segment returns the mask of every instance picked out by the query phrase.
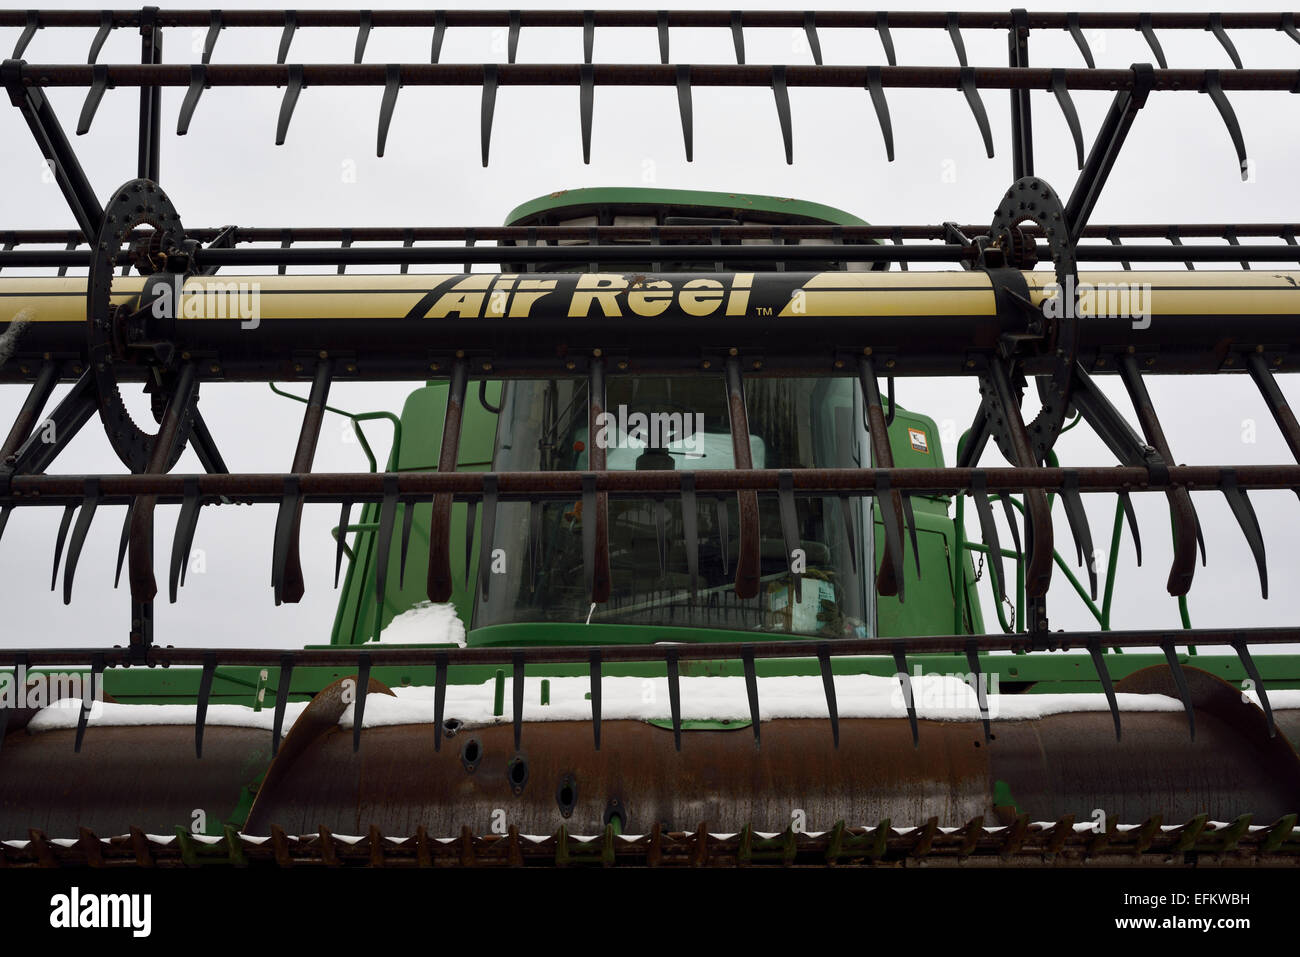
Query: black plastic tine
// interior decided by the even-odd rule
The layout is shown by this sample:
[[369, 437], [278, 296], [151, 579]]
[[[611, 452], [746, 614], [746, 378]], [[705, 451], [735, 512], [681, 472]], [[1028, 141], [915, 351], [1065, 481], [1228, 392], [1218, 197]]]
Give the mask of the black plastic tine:
[[897, 66], [896, 54], [889, 27], [887, 12], [881, 11], [877, 13], [875, 30], [878, 32], [889, 66]]
[[959, 87], [963, 92], [981, 133], [988, 158], [994, 158], [994, 149], [991, 131], [986, 111], [975, 82], [974, 68], [963, 66], [960, 71], [959, 78]]
[[1209, 96], [1218, 110], [1232, 140], [1237, 157], [1242, 180], [1246, 181], [1249, 177], [1247, 156], [1242, 132], [1236, 115], [1222, 87], [1218, 70], [1206, 70], [1204, 76], [1202, 88]]
[[135, 504], [134, 500], [127, 506], [119, 542], [114, 582], [114, 589], [119, 586], [122, 569], [130, 538], [130, 531]]
[[[353, 243], [353, 230], [349, 227], [344, 227], [341, 232], [340, 249], [347, 249], [351, 247]], [[346, 262], [340, 262], [337, 267], [337, 275], [341, 276], [345, 274], [347, 266]]]
[[1188, 718], [1189, 728], [1191, 738], [1195, 739], [1195, 728], [1194, 709], [1184, 671], [1176, 653], [1173, 641], [1167, 641], [1160, 646], [1166, 658]]
[[[1230, 224], [1226, 226], [1223, 235], [1227, 242], [1233, 246], [1240, 246], [1241, 244], [1237, 234], [1236, 227]], [[1243, 270], [1248, 271], [1252, 268], [1248, 260], [1241, 260], [1240, 265]]]
[[988, 496], [986, 478], [982, 472], [977, 472], [972, 475], [970, 491], [975, 504], [984, 544], [988, 549], [988, 564], [993, 576], [997, 600], [1002, 603], [1006, 598], [1006, 582], [999, 537]]
[[1142, 563], [1142, 556], [1140, 536], [1135, 514], [1130, 496], [1127, 492], [1122, 491], [1118, 493], [1120, 501], [1134, 541], [1137, 565], [1140, 567]]
[[40, 22], [38, 11], [28, 10], [26, 14], [26, 21], [24, 29], [15, 46], [11, 58], [15, 60], [21, 59], [28, 45], [35, 34], [43, 26]]
[[601, 654], [599, 650], [594, 650], [590, 653], [589, 662], [590, 686], [590, 696], [595, 750], [600, 751], [601, 715], [602, 665]]
[[217, 665], [217, 658], [215, 652], [209, 652], [204, 655], [197, 699], [195, 726], [195, 740], [196, 758], [202, 759], [203, 739], [207, 712]]
[[181, 509], [177, 522], [174, 535], [170, 566], [169, 583], [169, 602], [175, 604], [177, 597], [178, 585], [183, 585], [199, 517], [201, 503], [197, 479], [191, 478], [185, 480]]
[[403, 520], [399, 552], [399, 588], [404, 588], [404, 578], [408, 555], [409, 544], [413, 523], [415, 505], [414, 502], [402, 502]]
[[691, 76], [691, 69], [689, 65], [677, 65], [677, 83], [678, 103], [684, 141], [686, 160], [689, 162], [693, 161], [693, 118]]
[[747, 697], [756, 750], [761, 747], [760, 717], [756, 670], [754, 650], [753, 645], [744, 645], [741, 650]]
[[900, 498], [905, 521], [908, 530], [915, 567], [918, 579], [920, 579], [922, 574], [919, 552], [918, 532], [910, 494], [902, 491]]
[[786, 68], [782, 65], [773, 66], [772, 86], [774, 93], [777, 112], [782, 134], [787, 165], [792, 165], [793, 161], [792, 150], [792, 123], [790, 105], [786, 80]]
[[282, 496], [277, 516], [273, 542], [273, 559], [271, 579], [274, 595], [274, 601], [277, 606], [282, 603], [282, 592], [294, 526], [294, 519], [301, 501], [299, 481], [293, 474], [284, 477]]
[[205, 65], [210, 63], [220, 32], [224, 27], [222, 14], [221, 10], [211, 10], [210, 23], [205, 39], [201, 63]]
[[999, 496], [1008, 525], [1012, 536], [1013, 546], [1018, 564], [1022, 559], [1024, 554], [1015, 510], [1012, 505], [1010, 494], [1003, 493]]
[[959, 64], [963, 68], [968, 66], [967, 54], [958, 24], [958, 14], [954, 12], [947, 13], [946, 28], [951, 38]]
[[737, 64], [742, 65], [746, 63], [743, 27], [743, 14], [739, 11], [732, 11], [730, 15], [730, 25]]
[[881, 78], [881, 70], [879, 66], [868, 66], [867, 71], [867, 86], [884, 141], [888, 161], [892, 162], [894, 158], [894, 144], [890, 114]]
[[1079, 564], [1085, 564], [1089, 575], [1091, 596], [1095, 600], [1097, 596], [1097, 576], [1093, 542], [1079, 490], [1078, 472], [1066, 469], [1060, 492], [1069, 524], [1076, 546], [1076, 553]]
[[90, 46], [86, 63], [94, 65], [101, 50], [114, 25], [112, 11], [101, 11], [100, 24]]
[[919, 747], [919, 729], [915, 701], [914, 691], [908, 668], [905, 646], [900, 642], [895, 642], [892, 647], [892, 651], [897, 673], [900, 681], [913, 739], [914, 747]]
[[400, 64], [387, 64], [386, 69], [386, 79], [379, 117], [377, 148], [377, 157], [383, 157], [387, 138], [399, 90], [401, 89]]
[[823, 65], [823, 56], [816, 25], [815, 12], [807, 11], [804, 17], [804, 31], [812, 53], [815, 64], [819, 66]]
[[439, 9], [435, 14], [435, 23], [431, 46], [431, 64], [438, 64], [442, 47], [445, 37], [447, 27], [445, 11]]
[[283, 145], [286, 136], [289, 123], [303, 87], [303, 68], [301, 64], [290, 64], [288, 68], [288, 81], [278, 117], [275, 146]]
[[670, 43], [668, 17], [668, 11], [657, 11], [657, 31], [660, 59], [661, 64], [668, 64], [670, 60]]
[[361, 653], [358, 657], [358, 668], [356, 694], [354, 706], [353, 739], [353, 747], [354, 753], [359, 751], [365, 709], [368, 693], [368, 687], [370, 682], [371, 658], [368, 653]]
[[74, 753], [80, 753], [92, 704], [93, 697], [96, 688], [102, 685], [102, 675], [105, 669], [105, 655], [101, 652], [97, 652], [92, 656], [91, 677], [89, 684], [83, 690], [82, 703], [79, 710], [78, 721], [74, 742]]
[[[76, 250], [79, 245], [79, 240], [73, 239], [68, 242], [65, 246], [65, 251], [70, 252]], [[68, 267], [66, 264], [58, 267], [57, 274], [60, 278], [66, 276]]]
[[1245, 642], [1239, 639], [1232, 642], [1232, 646], [1237, 653], [1258, 694], [1262, 709], [1265, 713], [1269, 737], [1276, 737], [1276, 729], [1273, 711], [1265, 690], [1263, 680]]
[[186, 135], [199, 99], [207, 85], [205, 64], [192, 64], [191, 69], [191, 80], [179, 113], [176, 134], [180, 136]]
[[1207, 566], [1207, 561], [1206, 550], [1202, 528], [1199, 519], [1199, 515], [1193, 510], [1194, 527], [1203, 568]]
[[509, 20], [508, 31], [508, 62], [513, 65], [516, 61], [521, 26], [521, 15], [519, 10], [511, 10], [508, 15]]
[[843, 524], [846, 544], [849, 555], [851, 572], [856, 573], [857, 568], [856, 539], [854, 528], [854, 519], [851, 502], [851, 495], [839, 495], [838, 502]]
[[281, 656], [272, 731], [272, 757], [277, 754], [282, 734], [285, 712], [291, 687], [292, 674], [294, 667], [293, 657], [290, 653]]
[[585, 63], [580, 66], [580, 115], [584, 163], [590, 165], [592, 123], [594, 106], [594, 68], [592, 64]]
[[[26, 652], [16, 652], [14, 655], [13, 676], [15, 692], [19, 692], [26, 687], [28, 664], [28, 656]], [[12, 708], [0, 708], [0, 748], [2, 748], [9, 718]]]
[[730, 542], [729, 515], [727, 497], [719, 496], [716, 500], [716, 510], [722, 571], [724, 575], [729, 575], [729, 546]]
[[512, 691], [514, 748], [516, 753], [520, 752], [521, 744], [525, 682], [525, 664], [523, 654], [516, 651], [512, 656]]
[[666, 506], [662, 498], [655, 498], [654, 505], [657, 551], [659, 562], [659, 572], [660, 578], [665, 577], [667, 572], [667, 546], [666, 527], [667, 521]]
[[533, 589], [536, 589], [537, 575], [543, 556], [542, 552], [543, 516], [543, 503], [539, 500], [535, 500], [530, 503], [530, 549], [531, 581]]
[[[292, 230], [288, 229], [281, 229], [281, 249], [287, 249], [291, 247], [292, 243]], [[287, 266], [284, 262], [277, 265], [277, 275], [285, 275], [287, 270]]]
[[678, 652], [670, 647], [666, 652], [667, 679], [670, 703], [671, 720], [674, 736], [675, 750], [681, 752], [681, 735], [680, 680], [678, 658]]
[[1077, 168], [1082, 169], [1084, 162], [1084, 148], [1082, 130], [1078, 115], [1065, 80], [1065, 71], [1061, 69], [1053, 69], [1051, 73], [1051, 83], [1053, 93], [1070, 130], [1075, 147]]
[[697, 590], [698, 570], [698, 531], [697, 526], [698, 516], [695, 489], [695, 476], [693, 472], [685, 472], [680, 475], [681, 487], [681, 503], [683, 522], [684, 544], [685, 544], [691, 596], [695, 596]]
[[830, 644], [823, 643], [818, 645], [818, 659], [828, 710], [834, 745], [837, 749], [839, 742], [839, 721], [836, 692], [832, 667], [830, 657]]
[[56, 587], [59, 567], [68, 533], [70, 529], [74, 513], [77, 509], [77, 505], [68, 505], [64, 507], [56, 540], [56, 546], [53, 561], [51, 584], [51, 591], [54, 591]]
[[595, 520], [597, 508], [596, 499], [595, 475], [585, 473], [582, 477], [582, 537], [585, 592], [590, 598], [594, 593], [596, 536], [596, 524]]
[[80, 114], [76, 130], [76, 135], [83, 135], [88, 131], [108, 85], [107, 65], [95, 64], [92, 68], [92, 81], [90, 86]]
[[489, 583], [492, 573], [492, 564], [498, 496], [498, 480], [496, 474], [488, 473], [483, 476], [483, 497], [482, 502], [483, 520], [482, 537], [479, 547], [479, 579], [482, 598], [486, 601], [489, 595]]
[[902, 531], [899, 525], [897, 513], [890, 505], [891, 499], [889, 477], [878, 473], [876, 487], [877, 496], [882, 505], [880, 509], [887, 551], [893, 558], [893, 568], [897, 590], [897, 596], [901, 604], [905, 599], [904, 574], [905, 563], [902, 548]]
[[372, 13], [368, 10], [361, 10], [359, 16], [359, 27], [354, 48], [354, 64], [362, 63], [363, 58], [368, 39], [372, 26]]
[[975, 685], [976, 698], [981, 717], [986, 744], [991, 741], [991, 730], [990, 715], [982, 670], [980, 666], [978, 648], [974, 642], [966, 644], [966, 657]]
[[375, 597], [376, 603], [374, 637], [378, 638], [386, 592], [386, 578], [398, 500], [397, 478], [388, 476], [384, 483], [384, 493], [380, 511], [380, 518], [376, 546], [376, 586]]
[[1087, 642], [1087, 647], [1107, 700], [1114, 724], [1117, 741], [1121, 740], [1121, 719], [1113, 684], [1111, 676], [1105, 663], [1103, 651], [1099, 639]]
[[1139, 29], [1154, 54], [1161, 69], [1169, 69], [1164, 53], [1153, 29], [1151, 13], [1140, 13], [1139, 22]]
[[3, 533], [9, 519], [10, 514], [12, 510], [12, 506], [0, 507], [0, 538], [3, 538]]
[[86, 479], [84, 498], [73, 529], [65, 563], [63, 596], [65, 605], [70, 604], [74, 576], [81, 552], [100, 499], [100, 487], [98, 478]]
[[[1166, 234], [1167, 238], [1172, 245], [1177, 246], [1182, 246], [1183, 244], [1177, 225], [1171, 225]], [[1184, 262], [1185, 267], [1190, 271], [1196, 270], [1193, 262], [1189, 260]]]
[[338, 588], [340, 579], [341, 567], [346, 545], [347, 530], [350, 523], [351, 501], [345, 500], [341, 505], [338, 537], [336, 543], [336, 558], [334, 582], [334, 588]]
[[1247, 492], [1238, 485], [1235, 469], [1227, 468], [1221, 470], [1220, 487], [1247, 541], [1255, 561], [1260, 580], [1262, 597], [1268, 599], [1268, 586], [1265, 549], [1260, 526], [1255, 512], [1249, 500]]
[[1300, 43], [1300, 31], [1297, 31], [1293, 12], [1283, 13], [1281, 22], [1283, 32], [1297, 43]]
[[[407, 228], [403, 234], [403, 248], [412, 248], [414, 244], [414, 230]], [[409, 271], [409, 263], [401, 263], [399, 270], [399, 274], [406, 275]]]
[[1095, 69], [1096, 64], [1088, 42], [1080, 26], [1080, 18], [1077, 12], [1067, 14], [1067, 29], [1084, 58], [1089, 69]]
[[[1111, 226], [1107, 232], [1107, 239], [1114, 246], [1122, 248], [1123, 245], [1119, 236], [1117, 227]], [[1121, 265], [1124, 270], [1131, 270], [1131, 263], [1126, 260], [1121, 260]]]
[[437, 654], [435, 658], [435, 702], [434, 706], [435, 740], [435, 752], [440, 751], [442, 737], [447, 685], [448, 661], [446, 654]]
[[482, 166], [486, 168], [488, 164], [489, 150], [494, 112], [498, 83], [498, 70], [496, 64], [484, 64], [484, 73], [481, 112], [481, 144]]
[[1243, 69], [1243, 62], [1235, 46], [1223, 27], [1221, 13], [1216, 12], [1210, 14], [1209, 29], [1230, 57], [1236, 69]]
[[286, 61], [292, 40], [297, 29], [296, 12], [291, 10], [285, 12], [284, 27], [279, 44], [277, 56], [277, 64], [283, 65]]
[[594, 51], [594, 11], [590, 11], [583, 12], [583, 16], [584, 64], [592, 64]]
[[801, 587], [802, 574], [795, 570], [795, 552], [801, 549], [796, 507], [793, 491], [793, 473], [789, 470], [782, 470], [779, 474], [779, 482], [778, 495], [780, 519], [785, 550], [785, 562], [794, 580], [795, 602], [802, 602]]

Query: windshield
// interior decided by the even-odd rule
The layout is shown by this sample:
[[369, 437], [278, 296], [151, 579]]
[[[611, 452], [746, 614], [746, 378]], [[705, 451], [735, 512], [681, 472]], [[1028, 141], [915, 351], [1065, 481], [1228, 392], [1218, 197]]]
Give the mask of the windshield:
[[[762, 575], [758, 598], [741, 602], [733, 591], [739, 524], [735, 493], [720, 499], [697, 495], [699, 550], [697, 587], [692, 595], [679, 498], [671, 495], [664, 503], [666, 552], [662, 572], [654, 501], [610, 498], [608, 522], [612, 587], [610, 601], [592, 607], [584, 585], [581, 502], [547, 502], [542, 508], [541, 560], [529, 560], [530, 504], [523, 502], [500, 502], [495, 544], [507, 556], [522, 556], [492, 578], [488, 600], [479, 597], [474, 626], [524, 621], [594, 622], [755, 630], [824, 637], [867, 636], [867, 582], [861, 550], [868, 524], [866, 499], [852, 499], [847, 517], [837, 497], [796, 497], [799, 534], [807, 562], [799, 598], [795, 596], [775, 495], [760, 495]], [[735, 467], [722, 376], [610, 378], [603, 433], [608, 469], [670, 469], [694, 471]], [[858, 457], [867, 455], [856, 382], [848, 378], [782, 379], [752, 379], [745, 383], [753, 467], [778, 469], [866, 465]], [[514, 380], [504, 384], [494, 470], [587, 470], [588, 414], [586, 379]], [[846, 518], [852, 522], [858, 561], [855, 569], [846, 531]]]

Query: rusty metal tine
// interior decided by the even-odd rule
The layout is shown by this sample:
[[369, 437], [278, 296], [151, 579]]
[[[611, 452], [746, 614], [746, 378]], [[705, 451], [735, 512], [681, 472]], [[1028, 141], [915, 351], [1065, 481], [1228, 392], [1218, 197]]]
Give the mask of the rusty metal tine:
[[1087, 642], [1087, 648], [1093, 663], [1107, 701], [1113, 719], [1117, 741], [1121, 740], [1121, 719], [1112, 679], [1104, 660], [1104, 654], [1099, 639]]
[[[94, 65], [105, 42], [114, 26], [112, 11], [104, 10], [101, 14], [100, 24], [90, 46], [87, 58], [87, 64]], [[217, 14], [214, 11], [214, 19]]]
[[89, 88], [80, 113], [76, 130], [76, 135], [83, 135], [88, 132], [108, 84], [107, 65], [95, 64], [92, 68], [92, 81]]
[[431, 64], [438, 64], [447, 27], [445, 10], [437, 10], [435, 14], [435, 24], [431, 44]]
[[732, 11], [730, 17], [730, 25], [737, 64], [742, 65], [746, 63], [743, 29], [743, 14], [739, 11]]
[[83, 690], [82, 702], [79, 711], [77, 728], [74, 739], [74, 753], [80, 753], [90, 712], [92, 708], [91, 700], [96, 688], [102, 685], [102, 675], [105, 668], [105, 655], [101, 652], [97, 652], [92, 656], [91, 679], [89, 683]]
[[849, 554], [851, 572], [856, 574], [857, 568], [857, 559], [856, 536], [854, 529], [854, 519], [850, 505], [851, 495], [840, 495], [837, 499], [843, 524], [846, 543]]
[[434, 706], [435, 740], [435, 752], [440, 751], [442, 738], [446, 698], [448, 667], [448, 660], [446, 654], [437, 654], [435, 658], [435, 702]]
[[1097, 595], [1097, 574], [1094, 548], [1079, 489], [1079, 478], [1076, 470], [1065, 470], [1063, 484], [1060, 492], [1076, 547], [1076, 552], [1079, 563], [1085, 564], [1089, 577], [1091, 597], [1095, 602]]
[[281, 656], [278, 679], [272, 731], [272, 757], [277, 754], [282, 734], [285, 712], [291, 687], [292, 674], [294, 667], [294, 658], [292, 654], [286, 653]]
[[290, 64], [288, 68], [288, 80], [279, 115], [277, 125], [275, 145], [279, 146], [284, 144], [289, 123], [303, 87], [303, 66], [299, 64]]
[[1220, 489], [1223, 493], [1247, 541], [1255, 561], [1260, 580], [1262, 597], [1268, 599], [1268, 584], [1265, 549], [1257, 517], [1245, 490], [1241, 489], [1237, 481], [1235, 468], [1221, 469]]
[[1154, 54], [1161, 69], [1169, 69], [1164, 53], [1153, 29], [1151, 14], [1148, 12], [1140, 14], [1139, 23], [1139, 29]]
[[[454, 589], [450, 552], [451, 546], [451, 516], [453, 496], [445, 494], [434, 494], [431, 512], [427, 582], [427, 594], [430, 600], [439, 603], [449, 601]], [[466, 358], [457, 357], [452, 366], [438, 460], [438, 472], [456, 472], [458, 462], [462, 417], [468, 381], [468, 367]], [[468, 503], [467, 525], [474, 512], [474, 503]], [[470, 538], [467, 533], [466, 540], [468, 546]]]
[[686, 158], [687, 162], [693, 161], [693, 110], [692, 101], [691, 70], [689, 65], [677, 65], [677, 87], [678, 101]]
[[338, 588], [340, 579], [341, 565], [346, 545], [347, 530], [350, 523], [350, 514], [353, 503], [349, 500], [345, 500], [341, 503], [340, 516], [336, 546], [336, 557], [334, 581], [334, 588]]
[[1095, 69], [1096, 65], [1094, 57], [1087, 40], [1080, 26], [1080, 18], [1077, 12], [1067, 14], [1067, 29], [1082, 54], [1089, 69]]
[[519, 10], [513, 10], [508, 13], [509, 18], [508, 35], [508, 61], [511, 65], [516, 62], [517, 52], [521, 27], [521, 14]]
[[481, 595], [485, 601], [489, 595], [489, 582], [492, 575], [493, 550], [497, 512], [498, 492], [497, 475], [490, 473], [483, 478], [483, 498], [482, 502], [483, 518], [482, 536], [479, 547], [479, 574]]
[[779, 123], [781, 128], [787, 165], [791, 165], [793, 161], [792, 132], [792, 122], [790, 104], [786, 80], [786, 70], [784, 65], [777, 65], [772, 67], [772, 87], [774, 94]]
[[[183, 584], [188, 564], [201, 506], [197, 479], [186, 479], [180, 513], [178, 517], [174, 535], [170, 566], [169, 585], [169, 599], [171, 603], [176, 603], [178, 586]], [[70, 583], [65, 572], [65, 598], [70, 598]]]
[[879, 35], [887, 60], [888, 65], [893, 66], [897, 65], [896, 55], [888, 22], [888, 13], [884, 11], [877, 12], [875, 28]]
[[968, 67], [967, 54], [958, 24], [958, 15], [955, 11], [947, 13], [946, 28], [951, 38], [958, 61], [961, 67]]
[[1189, 728], [1191, 738], [1195, 739], [1195, 727], [1194, 708], [1184, 671], [1176, 653], [1174, 642], [1170, 640], [1160, 644], [1172, 673], [1177, 688], [1188, 718]]
[[786, 564], [793, 578], [794, 583], [795, 601], [801, 603], [801, 588], [802, 574], [796, 570], [796, 553], [801, 550], [801, 542], [799, 534], [796, 507], [793, 492], [793, 473], [784, 469], [780, 474], [778, 495], [781, 525], [784, 542]]
[[594, 741], [595, 750], [600, 751], [601, 717], [601, 699], [602, 681], [601, 654], [598, 649], [591, 651], [589, 659], [590, 691]]
[[56, 587], [59, 566], [68, 533], [70, 529], [74, 513], [77, 509], [77, 505], [66, 505], [63, 511], [57, 536], [53, 561], [50, 591], [54, 591]]
[[1208, 94], [1216, 107], [1231, 137], [1238, 161], [1238, 167], [1242, 181], [1247, 181], [1249, 177], [1248, 160], [1241, 127], [1234, 111], [1222, 87], [1218, 70], [1206, 70], [1204, 76], [1202, 86], [1203, 91]]
[[494, 111], [498, 85], [498, 70], [496, 64], [484, 64], [483, 69], [484, 73], [483, 80], [481, 112], [481, 147], [482, 167], [488, 167], [489, 151]]
[[195, 733], [195, 742], [196, 758], [202, 759], [203, 739], [206, 719], [217, 662], [215, 653], [210, 653], [204, 656], [196, 706]]
[[832, 667], [830, 657], [830, 647], [828, 643], [823, 643], [818, 646], [818, 660], [826, 698], [834, 745], [838, 749], [839, 739], [839, 721], [836, 692]]
[[594, 66], [588, 61], [580, 66], [580, 118], [584, 164], [590, 164], [592, 127], [594, 105]]
[[358, 655], [358, 669], [356, 695], [354, 706], [353, 737], [353, 750], [355, 754], [359, 750], [371, 669], [371, 659], [369, 654], [364, 652]]
[[85, 495], [72, 534], [68, 549], [64, 573], [64, 604], [70, 604], [74, 576], [86, 537], [100, 500], [100, 487], [98, 478], [88, 478], [85, 483]]
[[997, 601], [1002, 602], [1006, 600], [1006, 585], [1005, 572], [999, 537], [988, 496], [985, 474], [977, 471], [972, 475], [970, 492], [975, 503], [983, 541], [988, 550], [988, 564], [994, 579]]
[[385, 87], [381, 102], [377, 139], [377, 157], [383, 157], [387, 138], [399, 90], [401, 89], [400, 64], [387, 64], [386, 69], [386, 76]]
[[1084, 162], [1084, 146], [1081, 126], [1076, 109], [1065, 80], [1065, 70], [1060, 68], [1051, 70], [1051, 82], [1053, 93], [1070, 130], [1076, 152], [1077, 168], [1082, 170]]
[[1269, 737], [1276, 737], [1276, 729], [1274, 715], [1265, 689], [1263, 680], [1245, 641], [1239, 639], [1231, 643], [1249, 677], [1253, 683], [1253, 688], [1258, 694], [1261, 706], [1265, 714]]
[[191, 69], [191, 80], [181, 107], [178, 117], [176, 132], [177, 136], [186, 135], [198, 102], [207, 85], [206, 74], [206, 66], [202, 64], [192, 64]]
[[978, 646], [973, 642], [966, 647], [966, 656], [975, 684], [975, 690], [986, 743], [991, 742], [991, 733], [990, 714], [982, 670], [980, 666]]
[[1140, 536], [1135, 514], [1131, 499], [1127, 492], [1121, 491], [1118, 495], [1126, 519], [1133, 537], [1137, 564], [1140, 568], [1142, 562], [1142, 556]]
[[1221, 13], [1215, 12], [1210, 14], [1209, 23], [1211, 32], [1231, 58], [1236, 69], [1243, 69], [1243, 62], [1235, 46], [1223, 27]]
[[960, 71], [958, 88], [962, 91], [977, 123], [981, 134], [988, 158], [994, 158], [994, 149], [991, 130], [986, 111], [975, 82], [974, 67], [963, 66]]
[[680, 475], [681, 489], [681, 505], [683, 521], [683, 531], [691, 593], [692, 597], [696, 596], [698, 575], [698, 549], [699, 545], [697, 524], [698, 516], [695, 488], [695, 473], [685, 472]]
[[405, 501], [401, 503], [403, 514], [403, 519], [399, 551], [399, 587], [404, 587], [404, 578], [408, 555], [409, 543], [413, 526], [414, 510], [414, 501]]
[[583, 16], [584, 64], [592, 64], [594, 52], [594, 32], [595, 28], [594, 17], [594, 11], [589, 10], [583, 12]]
[[516, 652], [512, 657], [512, 711], [514, 742], [515, 753], [519, 753], [521, 746], [521, 741], [525, 684], [525, 665], [523, 653]]
[[903, 642], [894, 642], [891, 648], [903, 695], [913, 739], [914, 748], [919, 747], [919, 731], [915, 700], [914, 690], [908, 668], [905, 646]]
[[370, 10], [362, 10], [359, 14], [359, 27], [354, 48], [354, 65], [362, 63], [366, 46], [372, 26], [372, 15]]
[[378, 639], [380, 635], [380, 627], [386, 595], [386, 580], [398, 499], [397, 476], [389, 476], [385, 478], [376, 543], [376, 575], [375, 598], [376, 603], [373, 638]]
[[884, 141], [888, 161], [892, 162], [894, 158], [894, 144], [891, 119], [881, 77], [881, 68], [877, 66], [868, 66], [867, 71], [867, 86]]
[[670, 60], [670, 41], [667, 11], [657, 11], [657, 32], [661, 64], [668, 64]]
[[760, 716], [756, 669], [754, 650], [752, 645], [743, 645], [741, 650], [747, 697], [756, 750], [761, 746], [760, 735], [761, 720]]
[[674, 736], [675, 750], [681, 752], [681, 734], [680, 681], [678, 655], [675, 649], [669, 647], [665, 653], [671, 717]]
[[279, 43], [277, 58], [277, 64], [285, 64], [291, 43], [297, 28], [296, 11], [289, 10], [284, 13], [284, 26]]

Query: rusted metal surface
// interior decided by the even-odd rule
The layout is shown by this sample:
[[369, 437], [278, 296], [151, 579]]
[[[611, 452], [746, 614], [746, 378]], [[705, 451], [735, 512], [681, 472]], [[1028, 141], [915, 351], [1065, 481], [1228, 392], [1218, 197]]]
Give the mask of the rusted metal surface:
[[[446, 602], [451, 596], [454, 588], [450, 563], [450, 548], [452, 495], [443, 492], [434, 496], [431, 516], [427, 592], [433, 602]], [[452, 475], [456, 473], [459, 452], [461, 424], [467, 385], [468, 367], [464, 354], [458, 354], [452, 366], [438, 460], [438, 475]], [[407, 502], [404, 508], [414, 508], [414, 502]]]

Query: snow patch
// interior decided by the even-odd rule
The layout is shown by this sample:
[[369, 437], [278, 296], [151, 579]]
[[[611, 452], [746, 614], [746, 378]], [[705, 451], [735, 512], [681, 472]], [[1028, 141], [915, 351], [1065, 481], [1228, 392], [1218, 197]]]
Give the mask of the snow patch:
[[464, 624], [458, 616], [454, 605], [450, 603], [435, 603], [423, 601], [393, 619], [381, 633], [378, 643], [403, 644], [452, 643], [462, 647], [466, 646], [466, 633]]

